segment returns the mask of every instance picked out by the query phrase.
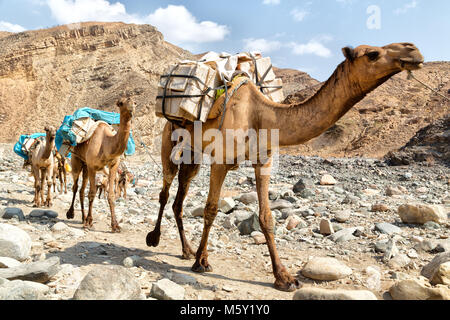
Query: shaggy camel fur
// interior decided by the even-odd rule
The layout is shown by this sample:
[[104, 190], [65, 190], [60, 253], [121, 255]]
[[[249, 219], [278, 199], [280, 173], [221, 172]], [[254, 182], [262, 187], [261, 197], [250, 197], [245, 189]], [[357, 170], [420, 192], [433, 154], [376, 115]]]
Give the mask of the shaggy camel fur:
[[[120, 110], [120, 123], [118, 131], [114, 134], [108, 125], [100, 123], [90, 139], [83, 143], [77, 145], [72, 152], [72, 171], [74, 183], [73, 190], [73, 198], [71, 206], [66, 215], [68, 219], [74, 219], [74, 203], [78, 187], [78, 181], [80, 173], [83, 172], [83, 179], [80, 191], [80, 199], [82, 215], [82, 221], [85, 228], [91, 228], [93, 224], [92, 212], [93, 204], [97, 190], [95, 181], [97, 172], [102, 170], [107, 165], [109, 169], [108, 180], [108, 201], [111, 213], [111, 226], [113, 232], [120, 232], [120, 228], [117, 222], [115, 214], [115, 198], [114, 189], [117, 171], [120, 161], [120, 157], [126, 150], [131, 128], [132, 116], [134, 112], [135, 105], [131, 98], [122, 98], [116, 103]], [[90, 185], [88, 197], [89, 201], [89, 208], [87, 217], [85, 216], [84, 205], [84, 190], [89, 180]]]
[[[55, 146], [55, 141], [56, 131], [54, 127], [50, 126], [51, 127], [45, 127], [46, 136], [44, 142], [38, 141], [36, 146], [32, 152], [31, 157], [31, 168], [35, 181], [35, 189], [34, 206], [39, 207], [43, 205], [50, 208], [52, 205], [51, 189], [53, 182], [53, 175], [54, 165], [53, 150]], [[44, 189], [46, 183], [47, 185], [47, 198], [44, 202]]]
[[[347, 47], [342, 50], [346, 60], [340, 64], [329, 79], [315, 95], [305, 102], [288, 106], [270, 101], [253, 84], [249, 83], [241, 87], [230, 100], [227, 106], [222, 128], [220, 133], [223, 141], [222, 150], [226, 150], [226, 130], [253, 129], [258, 133], [263, 129], [267, 129], [269, 134], [267, 140], [271, 141], [270, 130], [274, 129], [278, 130], [280, 146], [298, 145], [320, 135], [328, 129], [369, 93], [394, 75], [404, 70], [414, 70], [422, 67], [423, 57], [417, 48], [412, 43], [395, 43], [383, 47], [361, 46], [354, 49]], [[183, 202], [188, 192], [190, 183], [199, 171], [200, 164], [180, 164], [178, 168], [171, 160], [171, 154], [174, 144], [171, 140], [171, 133], [179, 126], [167, 123], [163, 132], [162, 142], [163, 186], [160, 195], [160, 210], [155, 229], [147, 235], [147, 246], [158, 246], [160, 238], [161, 219], [169, 197], [169, 189], [178, 172], [179, 185], [173, 208], [182, 244], [182, 257], [188, 259], [195, 255], [186, 238], [182, 222]], [[253, 163], [256, 179], [256, 185], [259, 202], [259, 223], [266, 239], [271, 259], [276, 288], [285, 291], [292, 291], [301, 286], [300, 282], [291, 275], [281, 262], [275, 245], [268, 193], [270, 176], [266, 170], [271, 168], [271, 155], [274, 151], [270, 145], [260, 145], [258, 150], [264, 150], [268, 156], [264, 158], [259, 153], [257, 163]], [[228, 171], [238, 168], [238, 160], [231, 164], [218, 164], [216, 160], [211, 166], [209, 193], [204, 211], [204, 226], [203, 233], [192, 270], [196, 272], [205, 272], [213, 270], [208, 261], [207, 245], [208, 236], [218, 210], [218, 203], [222, 186]], [[185, 127], [191, 135], [190, 147], [194, 146], [200, 154], [211, 142], [207, 139], [202, 139], [198, 144], [194, 144], [194, 125], [189, 123]], [[202, 133], [211, 128], [219, 128], [221, 116], [202, 123]], [[246, 159], [250, 159], [249, 144], [247, 140], [241, 145], [245, 145]], [[212, 112], [223, 103], [223, 97], [214, 104]], [[236, 137], [232, 142], [235, 156], [237, 154]], [[226, 158], [224, 151], [222, 163], [228, 163]]]

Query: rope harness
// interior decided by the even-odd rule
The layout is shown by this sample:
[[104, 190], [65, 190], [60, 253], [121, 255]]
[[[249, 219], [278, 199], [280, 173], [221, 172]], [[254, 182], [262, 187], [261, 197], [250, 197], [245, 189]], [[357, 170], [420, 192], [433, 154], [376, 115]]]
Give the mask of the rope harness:
[[411, 70], [408, 70], [408, 80], [413, 79], [415, 80], [426, 88], [430, 90], [439, 95], [448, 101], [450, 101], [450, 97], [449, 99], [447, 96], [445, 96], [436, 90], [432, 88], [418, 79], [414, 76]]

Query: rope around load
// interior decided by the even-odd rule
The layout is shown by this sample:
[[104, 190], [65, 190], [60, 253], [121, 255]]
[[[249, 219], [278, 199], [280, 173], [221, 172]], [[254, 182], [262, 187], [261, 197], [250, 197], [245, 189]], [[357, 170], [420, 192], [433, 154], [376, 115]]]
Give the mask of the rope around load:
[[445, 96], [439, 92], [435, 90], [415, 77], [410, 69], [408, 72], [408, 79], [412, 79], [411, 78], [415, 80], [425, 87], [437, 94], [449, 101], [450, 101], [450, 97], [449, 99], [447, 96]]

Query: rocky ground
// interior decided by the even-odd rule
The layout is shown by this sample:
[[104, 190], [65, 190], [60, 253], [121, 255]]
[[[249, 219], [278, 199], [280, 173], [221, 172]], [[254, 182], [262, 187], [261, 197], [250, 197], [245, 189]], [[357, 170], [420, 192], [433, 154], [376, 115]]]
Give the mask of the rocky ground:
[[[122, 232], [118, 234], [111, 234], [107, 201], [97, 198], [94, 205], [94, 228], [88, 232], [82, 229], [78, 200], [75, 220], [67, 220], [65, 214], [70, 204], [72, 194], [56, 194], [52, 208], [48, 210], [32, 208], [33, 178], [21, 167], [22, 161], [12, 153], [12, 144], [2, 144], [0, 148], [0, 276], [0, 299], [191, 299], [195, 300], [268, 299], [450, 299], [450, 224], [448, 219], [450, 204], [450, 169], [442, 165], [389, 167], [383, 161], [368, 159], [330, 159], [285, 155], [280, 156], [279, 169], [272, 174], [270, 193], [272, 211], [275, 221], [276, 242], [283, 265], [303, 283], [303, 288], [293, 294], [274, 290], [271, 261], [255, 215], [258, 211], [252, 167], [243, 165], [238, 171], [230, 172], [225, 182], [219, 212], [210, 236], [209, 261], [215, 270], [211, 273], [197, 274], [190, 271], [193, 261], [181, 260], [181, 247], [171, 205], [167, 206], [163, 223], [160, 247], [150, 248], [145, 245], [146, 234], [153, 229], [159, 207], [158, 198], [162, 180], [159, 167], [144, 154], [129, 158], [127, 164], [137, 177], [136, 185], [128, 189], [128, 199], [118, 198], [116, 205]], [[198, 246], [203, 226], [201, 215], [206, 200], [209, 171], [206, 165], [193, 182], [185, 204], [185, 230], [194, 247]], [[175, 180], [171, 195], [172, 203], [177, 185]]]

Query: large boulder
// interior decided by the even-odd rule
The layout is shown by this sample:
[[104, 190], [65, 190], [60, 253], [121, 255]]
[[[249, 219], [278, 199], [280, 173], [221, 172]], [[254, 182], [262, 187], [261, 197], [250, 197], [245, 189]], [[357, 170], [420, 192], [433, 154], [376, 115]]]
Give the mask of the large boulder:
[[344, 278], [352, 274], [352, 269], [347, 266], [343, 263], [334, 258], [322, 257], [316, 257], [309, 261], [304, 267], [302, 271], [302, 275], [308, 278], [316, 280], [326, 280], [324, 281], [336, 280]]
[[27, 264], [22, 264], [18, 266], [5, 269], [0, 269], [0, 277], [11, 280], [19, 280], [32, 281], [36, 282], [45, 283], [49, 281], [51, 277], [58, 273], [60, 269], [60, 261], [59, 257], [52, 257], [44, 261], [40, 261]]
[[395, 300], [450, 300], [450, 289], [445, 287], [446, 286], [433, 287], [423, 279], [406, 279], [398, 282], [392, 286], [389, 290], [391, 297]]
[[439, 205], [415, 204], [407, 204], [401, 205], [398, 209], [398, 213], [403, 223], [414, 224], [424, 224], [427, 222], [432, 221], [438, 223], [443, 223], [447, 221], [447, 215], [443, 207]]
[[132, 273], [125, 268], [120, 266], [95, 266], [84, 278], [81, 282], [73, 297], [74, 300], [140, 300], [144, 298], [140, 285]]
[[0, 256], [12, 258], [17, 260], [22, 261], [26, 260], [29, 256], [31, 248], [31, 239], [29, 235], [24, 231], [17, 227], [7, 224], [0, 224]]
[[159, 300], [183, 300], [185, 293], [185, 289], [176, 283], [168, 279], [161, 279], [152, 285], [151, 293], [150, 296]]

